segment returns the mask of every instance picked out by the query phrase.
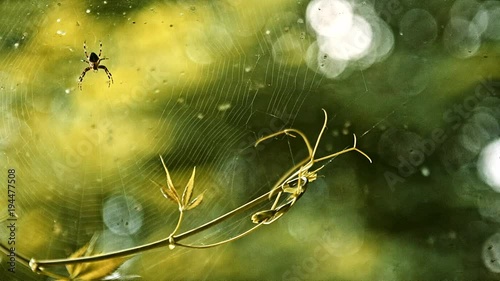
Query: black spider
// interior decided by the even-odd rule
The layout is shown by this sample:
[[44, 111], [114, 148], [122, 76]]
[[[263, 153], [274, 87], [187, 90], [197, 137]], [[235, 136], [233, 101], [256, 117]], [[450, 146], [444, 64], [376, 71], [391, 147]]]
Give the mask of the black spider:
[[96, 72], [100, 69], [104, 69], [108, 77], [108, 88], [112, 82], [113, 84], [113, 80], [112, 75], [109, 71], [106, 66], [100, 64], [101, 61], [109, 58], [99, 58], [101, 57], [102, 49], [102, 42], [100, 42], [100, 46], [99, 55], [93, 52], [91, 52], [90, 57], [87, 53], [86, 44], [85, 40], [83, 45], [85, 56], [88, 60], [82, 60], [82, 62], [85, 62], [89, 64], [89, 66], [85, 68], [79, 78], [79, 82], [78, 82], [80, 90], [82, 90], [82, 86], [81, 84], [86, 73], [87, 72], [92, 69]]

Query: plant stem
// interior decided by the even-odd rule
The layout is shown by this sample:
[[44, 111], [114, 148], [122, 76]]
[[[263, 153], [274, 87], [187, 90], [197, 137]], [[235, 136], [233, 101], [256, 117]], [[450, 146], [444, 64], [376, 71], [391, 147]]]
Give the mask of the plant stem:
[[177, 224], [175, 228], [169, 236], [169, 237], [173, 237], [180, 227], [181, 224], [183, 219], [183, 215], [184, 213], [182, 208], [179, 208], [179, 216]]
[[[23, 255], [16, 253], [15, 254], [16, 258], [16, 262], [19, 262], [24, 265], [29, 267], [29, 262], [30, 262], [28, 258], [23, 256]], [[10, 249], [6, 246], [2, 244], [0, 244], [0, 251], [6, 254], [8, 260], [8, 257], [11, 253]]]
[[[206, 223], [202, 225], [172, 237], [171, 236], [160, 240], [139, 246], [113, 252], [104, 254], [86, 257], [70, 258], [60, 259], [42, 260], [38, 261], [33, 259], [29, 262], [30, 266], [34, 271], [39, 271], [42, 267], [81, 263], [86, 262], [93, 262], [122, 257], [130, 256], [135, 254], [169, 245], [172, 238], [175, 241], [180, 241], [205, 230], [224, 221], [229, 218], [238, 213], [246, 210], [268, 199], [270, 192], [268, 192], [260, 196], [233, 210]], [[182, 218], [180, 216], [179, 222]], [[178, 245], [182, 247], [182, 244]], [[251, 228], [255, 229], [256, 227]]]
[[217, 246], [231, 242], [243, 237], [247, 235], [263, 225], [263, 223], [260, 223], [238, 235], [222, 241], [217, 242], [212, 244], [200, 245], [185, 244], [177, 243], [174, 245], [188, 248], [199, 249], [209, 248]]

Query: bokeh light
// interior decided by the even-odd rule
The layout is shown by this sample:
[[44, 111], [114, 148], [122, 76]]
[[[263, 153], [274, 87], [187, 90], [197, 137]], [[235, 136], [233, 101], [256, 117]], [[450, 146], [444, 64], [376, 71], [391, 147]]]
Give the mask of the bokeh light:
[[329, 37], [335, 37], [339, 38], [344, 36], [349, 33], [353, 25], [353, 8], [349, 2], [342, 0], [336, 0], [332, 1], [328, 0], [316, 0], [310, 2], [307, 8], [306, 15], [307, 21], [318, 35]]
[[459, 58], [466, 58], [475, 55], [478, 51], [482, 43], [483, 39], [496, 40], [500, 40], [500, 32], [498, 27], [500, 26], [500, 3], [497, 1], [488, 1], [481, 3], [474, 0], [459, 0], [454, 2], [450, 10], [450, 18], [445, 28], [443, 36], [443, 41], [446, 49], [453, 55]]
[[119, 235], [130, 235], [136, 233], [141, 228], [143, 221], [143, 210], [141, 204], [131, 197], [119, 195], [110, 198], [104, 203], [103, 210], [103, 220], [105, 224], [112, 233]]
[[405, 42], [410, 46], [417, 48], [424, 47], [431, 45], [435, 40], [437, 36], [438, 29], [437, 28], [437, 23], [435, 19], [428, 11], [421, 9], [413, 9], [406, 12], [403, 16], [400, 22], [400, 34]]
[[371, 6], [343, 0], [314, 0], [309, 3], [306, 12], [306, 21], [317, 40], [309, 46], [306, 56], [307, 65], [314, 70], [318, 70], [328, 78], [344, 78], [349, 75], [341, 75], [351, 64], [360, 70], [366, 69], [376, 62], [383, 60], [393, 47], [394, 42], [392, 33], [378, 16]]
[[461, 18], [457, 18], [450, 21], [445, 28], [443, 38], [445, 46], [450, 53], [460, 58], [466, 58], [475, 55], [479, 49], [481, 42], [481, 35], [476, 25], [475, 24]]
[[485, 18], [487, 21], [487, 26], [484, 32], [484, 37], [488, 39], [495, 40], [500, 40], [500, 2], [496, 1], [487, 1], [482, 4], [482, 8], [480, 16]]
[[496, 139], [483, 148], [480, 154], [477, 165], [479, 174], [484, 182], [488, 184], [495, 192], [500, 192], [500, 139]]
[[500, 273], [500, 233], [498, 232], [491, 236], [484, 242], [482, 254], [483, 261], [485, 266], [491, 271], [495, 273]]

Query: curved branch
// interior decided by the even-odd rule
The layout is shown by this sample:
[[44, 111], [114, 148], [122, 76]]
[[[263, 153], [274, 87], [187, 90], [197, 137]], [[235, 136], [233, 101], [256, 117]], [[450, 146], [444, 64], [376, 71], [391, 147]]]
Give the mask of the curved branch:
[[[62, 265], [73, 264], [87, 262], [93, 262], [120, 257], [125, 257], [134, 255], [146, 251], [171, 245], [171, 241], [180, 241], [194, 235], [207, 229], [224, 221], [238, 213], [239, 213], [257, 205], [268, 199], [270, 191], [262, 195], [231, 211], [208, 222], [200, 226], [177, 235], [167, 237], [163, 239], [139, 246], [113, 252], [104, 254], [86, 257], [40, 260], [32, 259], [29, 261], [29, 265], [34, 272], [39, 272], [42, 267]], [[255, 226], [251, 229], [255, 229]]]

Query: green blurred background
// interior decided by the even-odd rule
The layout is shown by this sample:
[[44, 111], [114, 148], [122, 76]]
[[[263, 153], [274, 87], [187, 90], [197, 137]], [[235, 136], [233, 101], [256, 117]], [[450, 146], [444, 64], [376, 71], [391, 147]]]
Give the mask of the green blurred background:
[[[159, 155], [163, 156], [177, 186], [182, 189], [196, 165], [195, 192], [206, 192], [203, 204], [188, 213], [182, 231], [200, 225], [268, 191], [282, 174], [308, 154], [301, 140], [283, 136], [254, 148], [257, 138], [288, 127], [301, 129], [314, 143], [323, 123], [322, 107], [328, 112], [328, 127], [318, 148], [317, 156], [327, 155], [351, 145], [353, 132], [358, 136], [358, 146], [373, 158], [373, 165], [354, 153], [341, 156], [328, 163], [301, 199], [283, 218], [234, 243], [206, 250], [160, 249], [137, 255], [118, 270], [121, 276], [139, 275], [145, 280], [498, 280], [500, 276], [500, 189], [486, 171], [500, 172], [500, 166], [489, 158], [499, 159], [500, 113], [499, 80], [500, 1], [422, 1], [400, 0], [347, 1], [239, 1], [0, 1], [0, 163], [5, 180], [9, 169], [16, 168], [17, 254], [40, 259], [65, 258], [99, 233], [99, 248], [106, 252], [143, 244], [168, 236], [177, 219], [176, 207], [165, 199], [151, 181], [166, 182]], [[236, 235], [251, 227], [251, 211], [188, 240], [193, 243], [211, 243]], [[102, 40], [104, 64], [113, 73], [114, 83], [109, 88], [104, 71], [88, 72], [79, 91], [77, 79], [85, 67], [82, 42], [86, 41], [88, 52], [98, 52]], [[354, 22], [369, 29], [352, 30], [337, 38], [318, 31], [333, 20], [347, 16], [346, 10], [356, 16]], [[18, 265], [16, 274], [7, 273], [6, 256], [0, 256], [0, 280], [50, 280]], [[1, 187], [0, 220], [7, 214], [7, 190]], [[1, 227], [0, 243], [6, 244], [7, 228]], [[324, 51], [338, 48], [344, 59]], [[330, 38], [341, 39], [328, 45]]]

